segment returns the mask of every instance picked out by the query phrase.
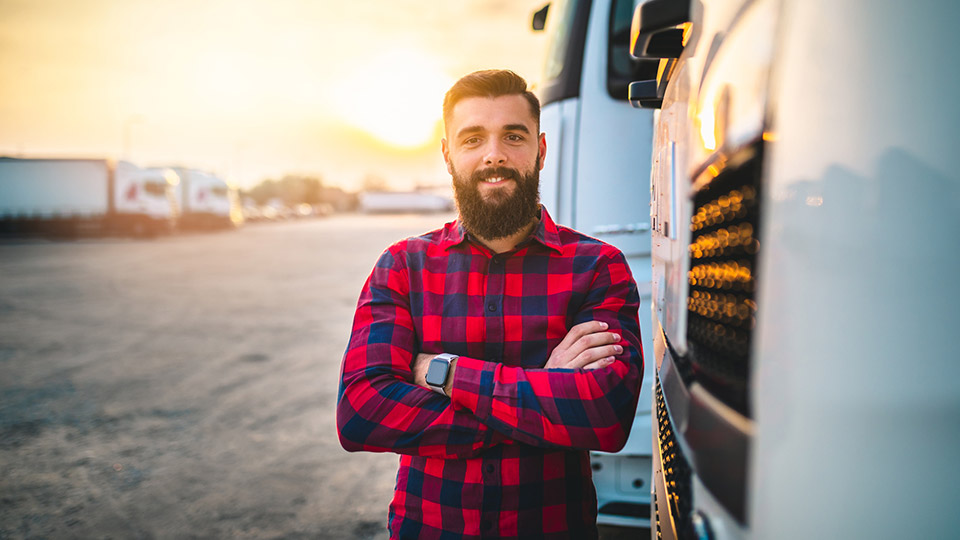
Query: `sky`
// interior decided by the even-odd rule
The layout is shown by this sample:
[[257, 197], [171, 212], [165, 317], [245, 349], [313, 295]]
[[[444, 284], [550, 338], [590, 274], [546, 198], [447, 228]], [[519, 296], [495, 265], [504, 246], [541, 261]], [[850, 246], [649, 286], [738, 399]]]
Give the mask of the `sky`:
[[516, 71], [535, 86], [542, 67], [546, 37], [530, 29], [531, 15], [548, 0], [375, 0], [0, 0], [0, 155], [24, 157], [104, 157], [126, 159], [144, 167], [180, 165], [212, 171], [245, 188], [289, 174], [317, 175], [327, 184], [356, 190], [366, 177], [379, 177], [396, 189], [449, 183], [440, 152], [442, 95], [457, 78], [476, 69], [505, 68]]

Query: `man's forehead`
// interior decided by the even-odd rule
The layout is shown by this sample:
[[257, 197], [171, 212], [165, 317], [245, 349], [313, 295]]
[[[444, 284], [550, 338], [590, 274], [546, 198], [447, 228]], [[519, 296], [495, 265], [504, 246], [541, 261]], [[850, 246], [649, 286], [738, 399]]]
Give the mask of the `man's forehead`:
[[451, 111], [449, 122], [448, 131], [456, 131], [465, 126], [481, 126], [487, 129], [500, 129], [505, 126], [521, 124], [527, 126], [531, 132], [535, 131], [536, 121], [530, 109], [530, 105], [522, 95], [512, 95], [493, 97], [468, 97], [458, 101]]

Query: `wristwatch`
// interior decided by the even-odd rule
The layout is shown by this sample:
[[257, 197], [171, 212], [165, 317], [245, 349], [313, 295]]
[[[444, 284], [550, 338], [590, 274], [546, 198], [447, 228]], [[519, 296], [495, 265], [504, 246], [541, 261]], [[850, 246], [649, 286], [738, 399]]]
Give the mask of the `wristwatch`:
[[451, 362], [457, 359], [457, 355], [442, 353], [431, 359], [425, 378], [427, 385], [434, 391], [446, 396], [444, 389], [446, 383], [449, 375], [450, 367]]

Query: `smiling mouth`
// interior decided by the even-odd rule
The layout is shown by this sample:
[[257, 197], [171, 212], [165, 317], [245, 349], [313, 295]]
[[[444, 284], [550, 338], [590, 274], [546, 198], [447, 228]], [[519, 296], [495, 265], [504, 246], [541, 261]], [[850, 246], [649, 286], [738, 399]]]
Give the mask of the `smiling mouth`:
[[483, 180], [484, 183], [488, 183], [493, 184], [499, 183], [505, 180], [505, 177], [501, 177], [497, 176], [499, 177], [494, 177], [488, 178]]

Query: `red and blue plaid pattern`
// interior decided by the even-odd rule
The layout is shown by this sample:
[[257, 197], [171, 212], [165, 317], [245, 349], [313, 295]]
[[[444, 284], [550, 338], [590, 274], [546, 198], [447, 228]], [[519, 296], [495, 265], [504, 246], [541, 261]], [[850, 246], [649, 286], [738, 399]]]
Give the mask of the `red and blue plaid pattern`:
[[[624, 257], [615, 247], [555, 224], [542, 208], [541, 221], [530, 238], [511, 253], [494, 254], [472, 239], [456, 221], [425, 235], [400, 241], [384, 251], [362, 290], [341, 374], [337, 418], [341, 444], [349, 451], [395, 452], [401, 454], [395, 494], [390, 506], [389, 523], [392, 538], [431, 539], [464, 538], [596, 538], [596, 498], [587, 450], [618, 451], [627, 439], [636, 407], [643, 369], [638, 313], [639, 295]], [[620, 336], [624, 351], [611, 366], [593, 370], [542, 369], [550, 354], [574, 325], [591, 320], [603, 321]], [[411, 362], [419, 352], [459, 354], [451, 399], [412, 383]]]

